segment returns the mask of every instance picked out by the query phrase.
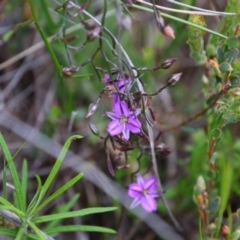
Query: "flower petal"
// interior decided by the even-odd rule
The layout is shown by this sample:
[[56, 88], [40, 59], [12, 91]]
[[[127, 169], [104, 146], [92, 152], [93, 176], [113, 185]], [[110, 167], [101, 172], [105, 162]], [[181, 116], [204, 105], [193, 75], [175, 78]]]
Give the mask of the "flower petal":
[[138, 119], [130, 118], [128, 121], [128, 123], [126, 123], [126, 127], [133, 133], [138, 133], [142, 130], [140, 129], [141, 127], [141, 123]]
[[145, 211], [146, 210], [148, 212], [156, 211], [157, 209], [157, 204], [155, 199], [148, 195], [147, 195], [143, 197], [142, 196], [141, 203], [141, 204]]
[[120, 101], [120, 106], [122, 114], [126, 117], [128, 117], [130, 113], [130, 110], [126, 102], [122, 101]]
[[157, 190], [157, 181], [156, 177], [152, 176], [154, 177], [149, 177], [149, 178], [145, 180], [144, 187], [144, 189], [155, 191]]
[[129, 185], [128, 191], [128, 195], [133, 198], [137, 198], [136, 197], [140, 198], [142, 195], [142, 193], [141, 193], [143, 189], [142, 190], [141, 186], [136, 183], [133, 183]]
[[123, 133], [123, 137], [127, 140], [129, 140], [130, 134], [130, 132], [128, 128], [126, 128], [126, 124], [122, 124], [124, 125], [124, 130], [121, 132]]
[[111, 96], [113, 100], [112, 101], [112, 109], [115, 109], [115, 105], [118, 104], [119, 104], [120, 100], [120, 97], [118, 93], [113, 93]]
[[148, 195], [152, 197], [152, 198], [156, 198], [161, 196], [161, 194], [157, 192], [148, 192]]
[[110, 75], [109, 74], [105, 74], [102, 80], [105, 84], [106, 83], [110, 80]]
[[120, 119], [118, 115], [116, 113], [112, 112], [105, 112], [106, 115], [113, 120]]
[[142, 188], [143, 190], [144, 188], [143, 189], [144, 184], [144, 180], [143, 177], [139, 174], [137, 176], [137, 180], [138, 186], [139, 184]]
[[123, 126], [124, 128], [123, 124], [121, 124], [120, 125], [119, 120], [115, 120], [111, 121], [108, 125], [107, 130], [111, 136], [117, 135], [121, 133], [123, 130]]
[[139, 114], [141, 111], [141, 109], [139, 108], [135, 110], [134, 113], [135, 116], [139, 115]]
[[140, 198], [135, 198], [130, 206], [130, 208], [134, 208], [140, 204], [141, 202], [142, 197]]

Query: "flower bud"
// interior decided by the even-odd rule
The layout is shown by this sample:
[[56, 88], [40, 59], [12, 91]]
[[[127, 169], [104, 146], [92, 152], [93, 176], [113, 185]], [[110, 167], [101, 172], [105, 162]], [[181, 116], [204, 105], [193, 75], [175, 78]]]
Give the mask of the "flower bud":
[[230, 232], [229, 227], [227, 225], [223, 225], [221, 228], [221, 233], [222, 237], [226, 238], [229, 234]]
[[91, 116], [92, 114], [93, 116], [93, 113], [97, 110], [98, 106], [99, 100], [97, 102], [93, 103], [92, 102], [89, 106], [88, 112], [85, 118], [87, 118]]
[[155, 151], [160, 153], [162, 157], [166, 157], [167, 156], [171, 153], [170, 149], [166, 144], [162, 143], [159, 144], [155, 146]]
[[166, 60], [161, 63], [161, 67], [162, 69], [166, 69], [170, 68], [177, 59], [175, 58], [170, 58]]
[[163, 33], [164, 35], [173, 39], [175, 39], [174, 31], [172, 27], [168, 25], [167, 26], [163, 28]]
[[90, 122], [89, 127], [91, 131], [95, 136], [99, 136], [99, 131], [97, 127], [93, 124], [91, 124]]
[[93, 30], [97, 27], [96, 23], [92, 21], [87, 21], [89, 22], [85, 22], [83, 23], [86, 30]]
[[163, 34], [164, 26], [164, 19], [161, 17], [157, 19], [157, 26], [161, 33], [162, 32]]
[[179, 81], [182, 74], [183, 73], [179, 73], [172, 75], [167, 81], [167, 85], [169, 86], [173, 86]]
[[73, 69], [72, 68], [64, 67], [62, 70], [62, 72], [63, 76], [68, 77], [72, 76], [73, 74]]
[[210, 223], [208, 227], [208, 231], [211, 235], [215, 233], [217, 228], [216, 224], [212, 223]]
[[[201, 176], [199, 176], [197, 180], [197, 182], [195, 186], [194, 187], [194, 192], [197, 194], [201, 194], [206, 190], [206, 184], [204, 178]], [[202, 194], [201, 196], [203, 198]]]
[[90, 31], [89, 32], [87, 36], [87, 39], [90, 41], [92, 41], [99, 37], [100, 33], [102, 32], [102, 28], [101, 27], [97, 27], [92, 30]]
[[119, 19], [118, 24], [124, 29], [128, 32], [131, 32], [132, 28], [132, 22], [131, 18], [127, 15], [123, 15], [121, 19]]

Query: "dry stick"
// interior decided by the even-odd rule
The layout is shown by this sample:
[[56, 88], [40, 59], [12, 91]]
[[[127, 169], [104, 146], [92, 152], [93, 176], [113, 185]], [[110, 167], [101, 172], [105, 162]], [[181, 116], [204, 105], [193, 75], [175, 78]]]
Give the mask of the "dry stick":
[[164, 131], [173, 131], [184, 125], [185, 125], [190, 122], [205, 114], [208, 110], [214, 106], [219, 99], [224, 93], [224, 90], [221, 90], [217, 95], [214, 101], [210, 104], [204, 109], [190, 117], [185, 120], [181, 123], [175, 126], [168, 128], [164, 129]]
[[[173, 215], [167, 202], [166, 199], [163, 194], [163, 189], [161, 181], [159, 176], [158, 169], [155, 152], [154, 146], [154, 142], [153, 131], [152, 127], [147, 123], [148, 134], [149, 136], [150, 146], [152, 158], [154, 173], [158, 180], [158, 187], [161, 194], [161, 198], [171, 219], [175, 226], [180, 232], [182, 229], [177, 221]], [[125, 50], [124, 50], [122, 46], [117, 40], [111, 33], [108, 29], [103, 26], [102, 26], [104, 31], [108, 34], [110, 34], [113, 39], [118, 47], [122, 52], [132, 71], [132, 73], [135, 77], [137, 74], [137, 72], [134, 68], [134, 66], [131, 60]], [[141, 91], [144, 95], [145, 93], [144, 89], [139, 79], [137, 78], [136, 77], [136, 81], [139, 91]], [[84, 10], [83, 13], [85, 14], [101, 26], [101, 23], [94, 17], [90, 14]], [[70, 3], [76, 6], [73, 2], [70, 1]]]

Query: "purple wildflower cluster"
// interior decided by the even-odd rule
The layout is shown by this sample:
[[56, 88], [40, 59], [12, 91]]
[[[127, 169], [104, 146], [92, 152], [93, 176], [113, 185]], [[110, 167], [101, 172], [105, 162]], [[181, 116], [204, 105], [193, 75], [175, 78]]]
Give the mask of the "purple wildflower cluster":
[[[123, 78], [119, 73], [116, 80], [111, 79], [110, 75], [106, 74], [102, 80], [106, 85], [105, 89], [112, 100], [112, 112], [106, 112], [106, 116], [111, 119], [107, 127], [107, 132], [112, 136], [117, 136], [121, 134], [124, 139], [128, 141], [130, 138], [130, 133], [137, 134], [141, 132], [141, 123], [137, 117], [141, 111], [139, 108], [131, 109], [128, 104], [125, 100], [125, 93], [130, 90], [131, 86], [130, 87], [131, 82], [129, 76], [125, 74]], [[142, 176], [138, 174], [137, 179], [137, 183], [132, 183], [129, 185], [128, 194], [130, 197], [134, 199], [131, 205], [131, 209], [141, 204], [144, 210], [148, 212], [157, 211], [157, 204], [155, 198], [160, 196], [157, 190], [157, 181], [155, 177], [149, 177], [148, 179], [144, 180]]]
[[141, 122], [137, 118], [141, 110], [138, 108], [135, 110], [131, 110], [128, 105], [124, 100], [121, 100], [122, 97], [121, 94], [124, 94], [125, 90], [130, 88], [130, 81], [129, 77], [123, 77], [119, 74], [116, 80], [112, 81], [109, 75], [107, 73], [102, 80], [106, 84], [106, 88], [109, 94], [112, 99], [112, 112], [106, 112], [106, 114], [112, 121], [108, 125], [107, 129], [108, 133], [112, 136], [116, 136], [117, 135], [122, 134], [125, 140], [129, 140], [130, 136], [130, 132], [135, 134], [141, 132]]

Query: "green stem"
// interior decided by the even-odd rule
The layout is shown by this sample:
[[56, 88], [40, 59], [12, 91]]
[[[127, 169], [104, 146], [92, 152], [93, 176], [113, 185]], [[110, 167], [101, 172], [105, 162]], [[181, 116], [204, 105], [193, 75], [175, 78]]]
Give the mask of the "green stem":
[[38, 23], [35, 12], [34, 7], [33, 0], [30, 0], [30, 6], [32, 15], [34, 22], [35, 25], [39, 33], [40, 34], [45, 45], [54, 63], [56, 68], [57, 68], [58, 74], [61, 80], [63, 80], [62, 69], [61, 65], [60, 65], [56, 56], [50, 44], [41, 27]]

